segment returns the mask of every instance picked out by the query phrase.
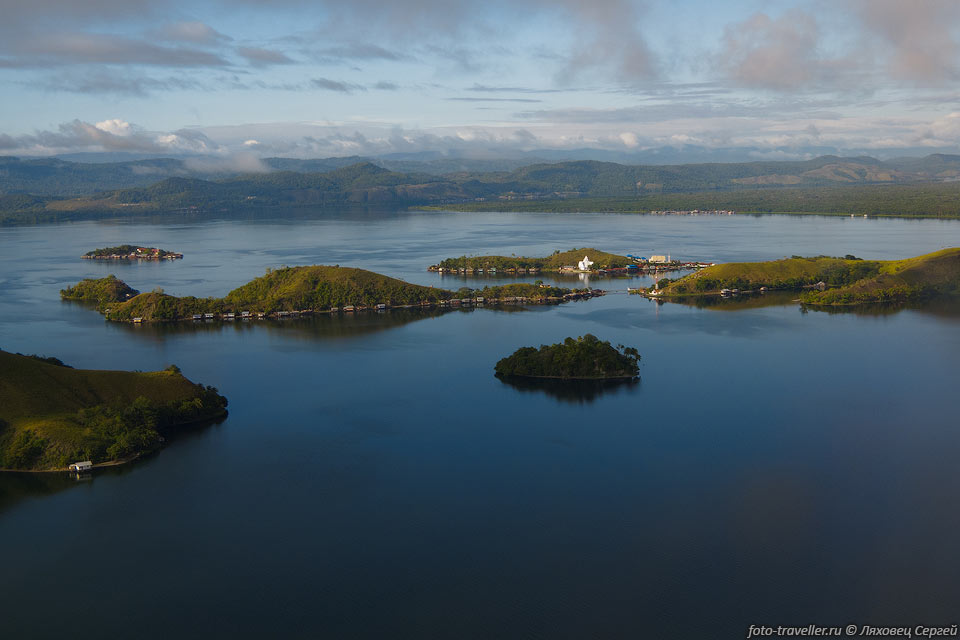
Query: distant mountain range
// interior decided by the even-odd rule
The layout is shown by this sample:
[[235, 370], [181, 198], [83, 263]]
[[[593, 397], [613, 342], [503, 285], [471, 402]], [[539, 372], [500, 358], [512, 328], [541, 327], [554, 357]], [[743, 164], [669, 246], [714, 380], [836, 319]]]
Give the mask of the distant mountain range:
[[[878, 185], [915, 185], [953, 192], [953, 185], [944, 184], [960, 181], [960, 155], [938, 155], [882, 161], [869, 157], [847, 158], [826, 155], [809, 161], [689, 164], [685, 165], [628, 165], [590, 160], [534, 164], [502, 170], [479, 170], [499, 161], [441, 160], [414, 161], [394, 160], [405, 168], [402, 172], [357, 157], [307, 160], [272, 158], [263, 160], [263, 173], [201, 173], [190, 159], [144, 159], [110, 163], [80, 163], [57, 159], [0, 158], [0, 219], [9, 222], [30, 213], [34, 220], [91, 215], [223, 210], [275, 206], [318, 206], [359, 204], [413, 206], [521, 200], [572, 200], [588, 198], [648, 199], [675, 194], [702, 194], [736, 193], [745, 194], [792, 188], [854, 187], [863, 189]], [[469, 168], [439, 173], [441, 168], [452, 168], [458, 162]], [[934, 209], [915, 212], [925, 214], [940, 212], [940, 203]]]
[[[261, 190], [271, 183], [281, 190], [298, 181], [325, 183], [317, 174], [327, 174], [352, 166], [361, 166], [350, 173], [372, 176], [372, 186], [384, 186], [383, 170], [390, 173], [389, 186], [407, 186], [404, 196], [419, 192], [436, 197], [482, 197], [515, 193], [547, 195], [553, 192], [595, 196], [622, 196], [654, 192], [677, 192], [781, 186], [804, 186], [943, 182], [960, 179], [960, 155], [933, 154], [922, 158], [902, 158], [883, 161], [868, 157], [822, 156], [808, 161], [773, 161], [668, 165], [631, 165], [591, 160], [548, 162], [538, 159], [479, 160], [462, 158], [378, 159], [355, 157], [315, 159], [269, 158], [259, 161], [264, 172], [249, 175], [214, 158], [149, 158], [107, 162], [77, 162], [55, 158], [0, 157], [0, 194], [27, 194], [39, 196], [82, 196], [134, 187], [147, 187], [170, 177], [240, 186], [237, 181], [247, 181]], [[292, 179], [289, 173], [308, 174], [311, 178]]]

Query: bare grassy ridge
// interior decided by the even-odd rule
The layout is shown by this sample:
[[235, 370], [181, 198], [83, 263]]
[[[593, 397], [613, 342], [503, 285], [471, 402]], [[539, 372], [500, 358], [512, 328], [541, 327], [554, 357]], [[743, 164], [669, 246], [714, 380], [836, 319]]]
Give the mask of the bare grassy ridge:
[[[142, 452], [138, 447], [150, 448], [157, 443], [155, 428], [203, 419], [223, 412], [226, 402], [211, 388], [195, 384], [174, 369], [146, 373], [136, 372], [74, 369], [47, 363], [31, 357], [0, 351], [0, 468], [35, 469], [61, 468], [78, 459], [90, 459], [97, 462]], [[124, 424], [124, 414], [132, 418]]]

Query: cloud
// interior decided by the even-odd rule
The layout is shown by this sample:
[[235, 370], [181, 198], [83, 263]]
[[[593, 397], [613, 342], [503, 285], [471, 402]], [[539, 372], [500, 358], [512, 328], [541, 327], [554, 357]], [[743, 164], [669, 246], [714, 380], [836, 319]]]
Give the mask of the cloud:
[[211, 140], [202, 131], [183, 129], [167, 133], [150, 132], [119, 118], [112, 118], [94, 124], [77, 119], [59, 125], [55, 131], [45, 130], [29, 135], [7, 136], [7, 148], [30, 154], [40, 154], [47, 155], [72, 151], [130, 151], [154, 153], [221, 153], [226, 152], [221, 146]]
[[824, 60], [818, 55], [819, 27], [814, 17], [800, 10], [791, 10], [776, 20], [764, 13], [757, 13], [744, 21], [727, 26], [723, 38], [723, 47], [717, 58], [721, 69], [734, 84], [745, 87], [793, 91], [816, 85], [829, 84], [832, 79], [827, 76], [835, 64]]
[[394, 83], [385, 81], [379, 81], [373, 85], [373, 88], [377, 90], [394, 91], [399, 90], [400, 86]]
[[98, 129], [113, 135], [126, 137], [131, 135], [134, 133], [134, 129], [130, 123], [124, 120], [117, 118], [115, 118], [96, 123], [94, 126]]
[[96, 71], [80, 73], [61, 73], [35, 80], [29, 83], [30, 88], [38, 88], [48, 91], [61, 91], [73, 93], [145, 97], [153, 93], [180, 90], [198, 90], [204, 88], [201, 84], [188, 78], [180, 77], [155, 78], [147, 76], [113, 72]]
[[227, 65], [227, 61], [214, 53], [183, 47], [166, 47], [127, 37], [108, 34], [76, 33], [77, 32], [49, 34], [5, 40], [0, 46], [0, 67], [19, 68], [53, 67], [83, 64], [146, 65], [173, 67], [215, 67]]
[[205, 23], [197, 21], [182, 21], [165, 24], [150, 34], [161, 40], [169, 41], [186, 42], [201, 45], [214, 45], [219, 43], [232, 41], [232, 38], [217, 31]]
[[477, 102], [497, 102], [520, 103], [539, 103], [543, 100], [536, 99], [514, 98], [500, 98], [478, 97], [450, 97], [445, 100], [452, 101]]
[[378, 60], [393, 61], [410, 60], [409, 56], [396, 52], [374, 44], [354, 42], [335, 46], [322, 48], [313, 52], [313, 56], [318, 62], [335, 63], [351, 60]]
[[218, 174], [223, 173], [267, 173], [273, 170], [253, 154], [240, 152], [221, 157], [212, 157], [208, 156], [184, 159], [184, 166], [191, 171], [202, 173]]
[[854, 11], [870, 35], [879, 42], [875, 50], [881, 59], [885, 60], [888, 72], [895, 78], [908, 84], [923, 86], [940, 86], [958, 79], [958, 49], [957, 34], [960, 18], [960, 4], [952, 0], [924, 0], [920, 2], [903, 2], [899, 0], [855, 0], [852, 4]]
[[333, 80], [322, 77], [310, 79], [310, 84], [312, 88], [350, 94], [357, 91], [366, 91], [366, 87], [362, 85]]
[[237, 53], [246, 59], [252, 65], [258, 67], [281, 64], [292, 64], [294, 61], [281, 52], [262, 48], [252, 47], [238, 47]]
[[465, 89], [467, 91], [473, 92], [496, 93], [557, 93], [570, 90], [568, 89], [543, 89], [523, 87], [513, 86], [493, 86], [483, 85], [475, 83], [474, 85]]

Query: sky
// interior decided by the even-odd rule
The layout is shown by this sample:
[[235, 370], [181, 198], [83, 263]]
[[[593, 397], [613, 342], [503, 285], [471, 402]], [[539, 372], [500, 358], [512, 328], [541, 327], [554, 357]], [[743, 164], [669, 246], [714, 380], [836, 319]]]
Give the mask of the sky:
[[259, 158], [277, 156], [307, 158], [425, 153], [478, 158], [594, 152], [617, 158], [657, 161], [803, 159], [825, 154], [886, 158], [960, 152], [960, 2], [949, 0], [660, 1], [656, 0], [227, 0], [0, 0], [0, 155], [38, 156], [84, 152], [120, 152], [167, 155], [199, 154], [255, 170]]

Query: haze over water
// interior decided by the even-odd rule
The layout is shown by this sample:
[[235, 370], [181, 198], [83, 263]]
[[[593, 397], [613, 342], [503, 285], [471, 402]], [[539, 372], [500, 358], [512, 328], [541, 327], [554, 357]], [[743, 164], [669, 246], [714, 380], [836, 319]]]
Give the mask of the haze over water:
[[[418, 212], [143, 224], [100, 222], [0, 229], [0, 348], [55, 356], [76, 367], [154, 370], [175, 362], [191, 380], [215, 385], [231, 402], [224, 422], [180, 436], [156, 456], [82, 483], [49, 476], [0, 475], [0, 545], [5, 550], [0, 587], [4, 636], [54, 637], [82, 627], [105, 635], [172, 636], [423, 638], [745, 637], [748, 625], [955, 624], [960, 590], [960, 551], [957, 546], [960, 435], [955, 426], [960, 307], [953, 303], [839, 313], [808, 312], [780, 297], [770, 306], [702, 309], [620, 294], [646, 279], [592, 279], [590, 285], [612, 290], [606, 297], [552, 307], [374, 314], [234, 324], [143, 326], [108, 324], [92, 310], [58, 300], [60, 287], [113, 273], [140, 291], [160, 286], [174, 295], [219, 295], [280, 265], [327, 264], [362, 267], [421, 284], [454, 288], [516, 279], [443, 277], [425, 269], [445, 257], [474, 254], [543, 255], [576, 247], [719, 262], [823, 254], [892, 260], [960, 245], [960, 222], [803, 217], [667, 217], [593, 214], [459, 214]], [[519, 347], [585, 334], [637, 347], [642, 355], [640, 384], [576, 393], [514, 388], [493, 377], [493, 363]], [[110, 264], [78, 259], [85, 250], [134, 241], [185, 253], [173, 263]]]

